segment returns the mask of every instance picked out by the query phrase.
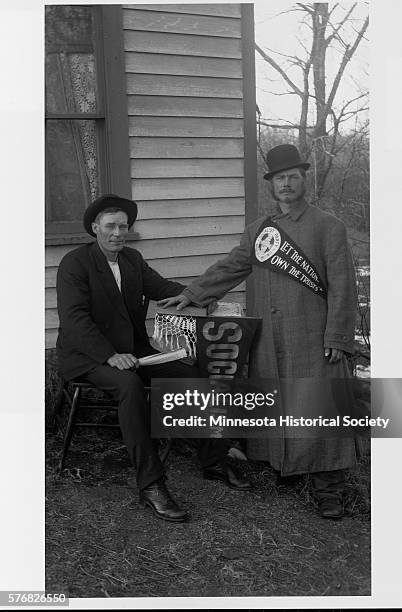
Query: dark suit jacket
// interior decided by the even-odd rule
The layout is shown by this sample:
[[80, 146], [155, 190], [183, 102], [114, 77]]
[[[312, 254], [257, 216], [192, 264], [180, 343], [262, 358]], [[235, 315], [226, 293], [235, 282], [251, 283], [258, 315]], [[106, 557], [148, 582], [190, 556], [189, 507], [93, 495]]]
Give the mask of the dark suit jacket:
[[179, 294], [184, 288], [181, 284], [164, 279], [144, 261], [143, 257], [137, 250], [126, 247], [119, 253], [119, 264], [122, 282], [122, 293], [121, 293], [105, 256], [96, 242], [69, 252], [61, 261], [57, 276], [57, 289], [58, 309], [60, 322], [57, 349], [60, 370], [66, 379], [71, 379], [84, 374], [98, 365], [103, 364], [115, 353], [131, 353], [138, 357], [153, 352], [148, 337], [145, 325], [145, 314], [143, 306], [143, 296], [156, 300]]

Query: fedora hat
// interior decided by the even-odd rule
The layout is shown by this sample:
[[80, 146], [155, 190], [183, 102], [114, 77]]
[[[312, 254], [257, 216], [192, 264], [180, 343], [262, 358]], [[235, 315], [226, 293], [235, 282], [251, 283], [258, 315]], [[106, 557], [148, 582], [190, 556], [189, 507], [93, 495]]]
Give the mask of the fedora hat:
[[111, 194], [107, 194], [97, 198], [96, 200], [91, 203], [85, 211], [83, 218], [83, 224], [87, 233], [93, 237], [97, 237], [96, 236], [92, 229], [92, 224], [95, 220], [98, 214], [107, 208], [119, 208], [127, 214], [129, 229], [132, 227], [136, 219], [138, 211], [137, 205], [134, 201]]
[[266, 161], [269, 171], [264, 175], [264, 179], [269, 180], [277, 173], [286, 170], [293, 168], [301, 168], [306, 170], [310, 167], [309, 163], [301, 161], [300, 154], [297, 148], [293, 145], [287, 144], [279, 145], [271, 149], [267, 154]]

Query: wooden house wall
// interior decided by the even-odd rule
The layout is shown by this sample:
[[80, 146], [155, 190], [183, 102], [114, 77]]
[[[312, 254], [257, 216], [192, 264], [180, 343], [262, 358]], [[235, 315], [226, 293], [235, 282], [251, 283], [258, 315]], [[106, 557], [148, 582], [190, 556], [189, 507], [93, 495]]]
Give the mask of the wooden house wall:
[[[244, 132], [241, 7], [234, 4], [181, 4], [175, 5], [123, 5], [123, 18], [132, 196], [139, 204], [139, 216], [135, 228], [140, 240], [132, 243], [155, 269], [163, 275], [187, 284], [237, 244], [244, 227], [245, 205], [244, 170]], [[58, 325], [55, 283], [58, 263], [64, 254], [78, 245], [66, 244], [46, 248], [46, 347], [54, 347]], [[227, 296], [227, 300], [245, 302], [245, 288], [244, 283]], [[151, 304], [148, 317], [153, 317], [154, 308]]]

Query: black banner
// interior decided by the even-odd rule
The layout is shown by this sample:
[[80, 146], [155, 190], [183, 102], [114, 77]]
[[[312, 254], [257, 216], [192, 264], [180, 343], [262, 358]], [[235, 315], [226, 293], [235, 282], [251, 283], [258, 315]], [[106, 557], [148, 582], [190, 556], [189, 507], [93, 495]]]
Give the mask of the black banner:
[[328, 298], [326, 287], [319, 274], [312, 263], [302, 251], [287, 234], [284, 230], [279, 227], [271, 218], [267, 218], [259, 228], [254, 244], [253, 263], [260, 266], [268, 267], [274, 271], [283, 273], [324, 299]]
[[257, 328], [261, 320], [257, 318], [239, 317], [197, 317], [196, 321], [197, 331], [197, 353], [198, 365], [202, 372], [208, 377], [229, 379], [241, 377], [248, 353]]

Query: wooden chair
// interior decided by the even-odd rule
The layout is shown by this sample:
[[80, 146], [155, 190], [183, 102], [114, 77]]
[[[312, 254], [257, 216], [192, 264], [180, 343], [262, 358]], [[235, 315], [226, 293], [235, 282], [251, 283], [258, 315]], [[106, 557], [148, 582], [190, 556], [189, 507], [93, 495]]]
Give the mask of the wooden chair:
[[[113, 412], [117, 414], [118, 406], [106, 393], [98, 390], [95, 386], [90, 383], [85, 381], [74, 380], [72, 381], [63, 381], [61, 392], [62, 396], [58, 411], [59, 413], [65, 400], [69, 407], [69, 412], [68, 419], [64, 435], [63, 447], [58, 467], [58, 472], [61, 473], [65, 466], [66, 459], [70, 446], [73, 434], [76, 427], [99, 428], [110, 428], [119, 429], [119, 423], [109, 423], [77, 420], [80, 412], [86, 409], [104, 410]], [[166, 461], [174, 441], [169, 440], [165, 446], [161, 449], [160, 456], [162, 462]], [[99, 400], [88, 401], [87, 392], [96, 390], [102, 396]], [[150, 387], [144, 387], [149, 399]]]
[[[62, 384], [59, 397], [56, 406], [53, 418], [57, 419], [65, 402], [67, 402], [69, 409], [68, 420], [64, 434], [63, 447], [58, 467], [59, 474], [63, 471], [74, 431], [76, 427], [85, 427], [110, 428], [119, 429], [118, 423], [111, 423], [83, 421], [78, 420], [78, 416], [81, 411], [85, 409], [99, 409], [113, 412], [117, 414], [118, 408], [117, 402], [113, 401], [107, 393], [99, 390], [90, 382], [82, 381], [79, 378], [71, 381], [62, 380]], [[160, 454], [162, 462], [166, 461], [172, 446], [172, 440], [169, 440], [162, 450]], [[89, 401], [88, 392], [94, 392], [96, 389], [99, 399]], [[149, 298], [144, 298], [144, 309], [146, 315], [149, 304]], [[149, 401], [150, 393], [150, 387], [144, 387]]]

